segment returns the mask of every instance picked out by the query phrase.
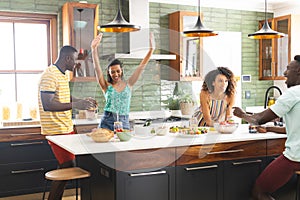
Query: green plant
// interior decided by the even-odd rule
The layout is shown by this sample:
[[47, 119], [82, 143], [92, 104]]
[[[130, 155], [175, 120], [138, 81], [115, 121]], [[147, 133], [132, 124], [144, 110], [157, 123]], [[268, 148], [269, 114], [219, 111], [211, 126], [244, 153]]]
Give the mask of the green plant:
[[180, 106], [179, 107], [180, 103], [179, 105], [179, 100], [177, 96], [171, 96], [166, 100], [162, 102], [166, 104], [167, 104], [167, 105], [170, 110], [179, 110]]
[[191, 94], [184, 94], [183, 96], [179, 97], [179, 103], [195, 103], [194, 99], [193, 99]]
[[171, 110], [179, 110], [180, 108], [180, 104], [181, 102], [190, 103], [195, 103], [195, 101], [193, 99], [191, 94], [186, 94], [181, 90], [179, 90], [178, 83], [176, 83], [173, 92], [174, 93], [170, 96], [169, 96], [167, 100], [163, 101], [163, 103], [167, 104], [167, 107]]

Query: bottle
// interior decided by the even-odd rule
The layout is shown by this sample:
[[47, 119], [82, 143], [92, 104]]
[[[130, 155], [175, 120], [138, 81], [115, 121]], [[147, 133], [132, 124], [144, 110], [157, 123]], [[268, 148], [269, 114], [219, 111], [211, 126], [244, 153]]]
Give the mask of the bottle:
[[249, 127], [249, 133], [257, 133], [257, 126], [256, 125], [250, 124]]
[[275, 98], [273, 97], [269, 97], [268, 103], [268, 107], [269, 107], [274, 104], [275, 104]]
[[190, 127], [197, 127], [198, 126], [197, 122], [197, 118], [195, 117], [191, 117], [189, 123]]
[[80, 48], [78, 56], [78, 60], [83, 60], [84, 58], [84, 49], [82, 48]]
[[116, 135], [116, 132], [122, 132], [123, 130], [123, 126], [121, 121], [115, 121], [114, 124], [114, 132]]

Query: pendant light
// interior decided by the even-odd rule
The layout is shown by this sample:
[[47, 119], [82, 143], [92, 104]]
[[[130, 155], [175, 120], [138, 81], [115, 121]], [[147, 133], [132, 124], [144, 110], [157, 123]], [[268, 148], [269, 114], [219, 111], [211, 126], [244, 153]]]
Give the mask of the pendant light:
[[140, 26], [134, 25], [127, 22], [124, 18], [120, 9], [120, 0], [118, 2], [118, 11], [115, 17], [112, 22], [108, 23], [109, 24], [102, 25], [99, 27], [99, 31], [102, 32], [129, 32], [138, 31], [140, 30]]
[[[78, 60], [83, 60], [84, 56], [84, 54], [82, 53], [84, 53], [82, 48], [81, 45], [81, 29], [83, 28], [80, 28], [79, 31], [80, 31], [79, 40], [79, 49]], [[78, 21], [83, 22], [81, 20], [81, 16], [83, 9], [77, 9], [77, 10], [79, 13], [80, 20]]]
[[265, 0], [265, 20], [263, 25], [261, 29], [258, 31], [252, 34], [248, 34], [248, 38], [255, 39], [268, 39], [281, 38], [285, 36], [285, 34], [283, 33], [278, 32], [271, 29], [268, 23], [267, 18], [267, 0]]
[[206, 28], [204, 26], [201, 21], [200, 14], [200, 0], [198, 2], [198, 18], [195, 26], [191, 28], [189, 28], [184, 31], [183, 32], [184, 36], [189, 37], [203, 37], [214, 36], [218, 35], [218, 33], [213, 31], [213, 30]]

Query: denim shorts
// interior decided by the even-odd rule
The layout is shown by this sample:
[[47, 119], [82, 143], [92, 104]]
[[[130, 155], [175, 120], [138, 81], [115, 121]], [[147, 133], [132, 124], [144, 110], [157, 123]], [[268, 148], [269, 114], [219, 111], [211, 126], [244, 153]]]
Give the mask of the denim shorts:
[[[114, 122], [117, 121], [117, 114], [112, 112], [104, 111], [103, 116], [99, 125], [100, 128], [105, 128], [109, 129], [113, 131], [114, 129]], [[123, 129], [130, 129], [129, 116], [130, 115], [119, 115], [119, 121], [121, 121], [123, 125]]]

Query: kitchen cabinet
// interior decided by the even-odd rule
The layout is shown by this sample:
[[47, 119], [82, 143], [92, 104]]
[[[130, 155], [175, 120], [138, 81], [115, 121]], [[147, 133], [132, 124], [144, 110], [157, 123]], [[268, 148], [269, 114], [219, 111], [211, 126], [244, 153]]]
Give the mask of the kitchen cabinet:
[[175, 180], [175, 168], [169, 167], [165, 167], [160, 169], [150, 169], [139, 171], [131, 171], [129, 172], [117, 171], [116, 178], [117, 176], [117, 199], [120, 200], [141, 200], [139, 199], [148, 200], [175, 200], [174, 192]]
[[265, 157], [256, 157], [258, 158], [236, 160], [224, 161], [182, 166], [177, 166], [176, 173], [176, 196], [179, 200], [192, 199], [198, 199], [200, 195], [204, 199], [216, 200], [249, 199], [251, 191], [254, 182], [265, 166]]
[[255, 179], [263, 169], [265, 164], [266, 147], [267, 143], [264, 139], [259, 141], [236, 142], [230, 143], [224, 143], [208, 145], [194, 146], [186, 148], [182, 147], [178, 148], [177, 153], [179, 153], [180, 157], [176, 162], [177, 167], [176, 176], [177, 183], [176, 187], [178, 199], [187, 199], [185, 195], [189, 195], [189, 199], [197, 199], [198, 195], [205, 196], [205, 199], [217, 200], [248, 199], [250, 196], [250, 192]]
[[172, 80], [188, 81], [199, 80], [203, 80], [202, 69], [202, 38], [191, 38], [183, 37], [182, 33], [187, 27], [192, 27], [196, 24], [198, 13], [196, 12], [178, 11], [173, 13], [169, 14], [169, 43], [170, 53], [176, 55], [176, 60], [170, 60], [170, 66], [169, 79]]
[[176, 167], [176, 194], [177, 200], [187, 200], [185, 199], [193, 200], [197, 200], [200, 196], [202, 200], [203, 199], [207, 199], [214, 200], [222, 199], [222, 185], [223, 179], [222, 166], [223, 162], [213, 162], [209, 163], [206, 163], [189, 165], [179, 166]]
[[89, 199], [91, 193], [93, 199], [98, 199], [98, 197], [108, 200], [151, 200], [155, 199], [162, 200], [175, 200], [175, 168], [173, 163], [175, 159], [175, 148], [166, 148], [168, 149], [145, 150], [141, 150], [137, 152], [130, 151], [126, 152], [109, 153], [77, 156], [77, 164], [92, 173], [90, 180], [91, 182], [90, 189], [88, 184], [81, 184], [81, 199]]
[[[285, 34], [284, 38], [274, 39], [265, 39], [259, 41], [260, 48], [259, 49], [259, 80], [283, 80], [285, 79], [283, 75], [286, 67], [291, 60], [291, 18], [290, 14], [285, 16], [278, 17], [268, 20], [269, 24], [272, 29]], [[259, 23], [260, 29], [264, 22], [264, 21], [260, 21]]]
[[238, 160], [226, 161], [224, 163], [223, 191], [223, 200], [242, 199], [249, 199], [253, 185], [256, 179], [265, 167], [266, 161], [265, 157], [259, 157], [255, 158]]
[[92, 63], [92, 59], [90, 53], [90, 44], [92, 40], [96, 37], [97, 33], [99, 7], [98, 4], [94, 4], [75, 2], [66, 2], [62, 8], [62, 19], [63, 45], [70, 45], [74, 47], [78, 50], [79, 54], [76, 62], [77, 64], [74, 69], [74, 73], [70, 72], [70, 77], [71, 81], [79, 81], [83, 82], [88, 81], [95, 81], [95, 75]]
[[8, 128], [0, 129], [0, 148], [1, 152], [0, 157], [0, 197], [23, 194], [41, 192], [44, 190], [44, 185], [45, 181], [44, 177], [44, 173], [50, 170], [57, 168], [57, 162], [47, 141], [40, 133], [40, 127], [34, 128], [18, 128], [10, 129]]

